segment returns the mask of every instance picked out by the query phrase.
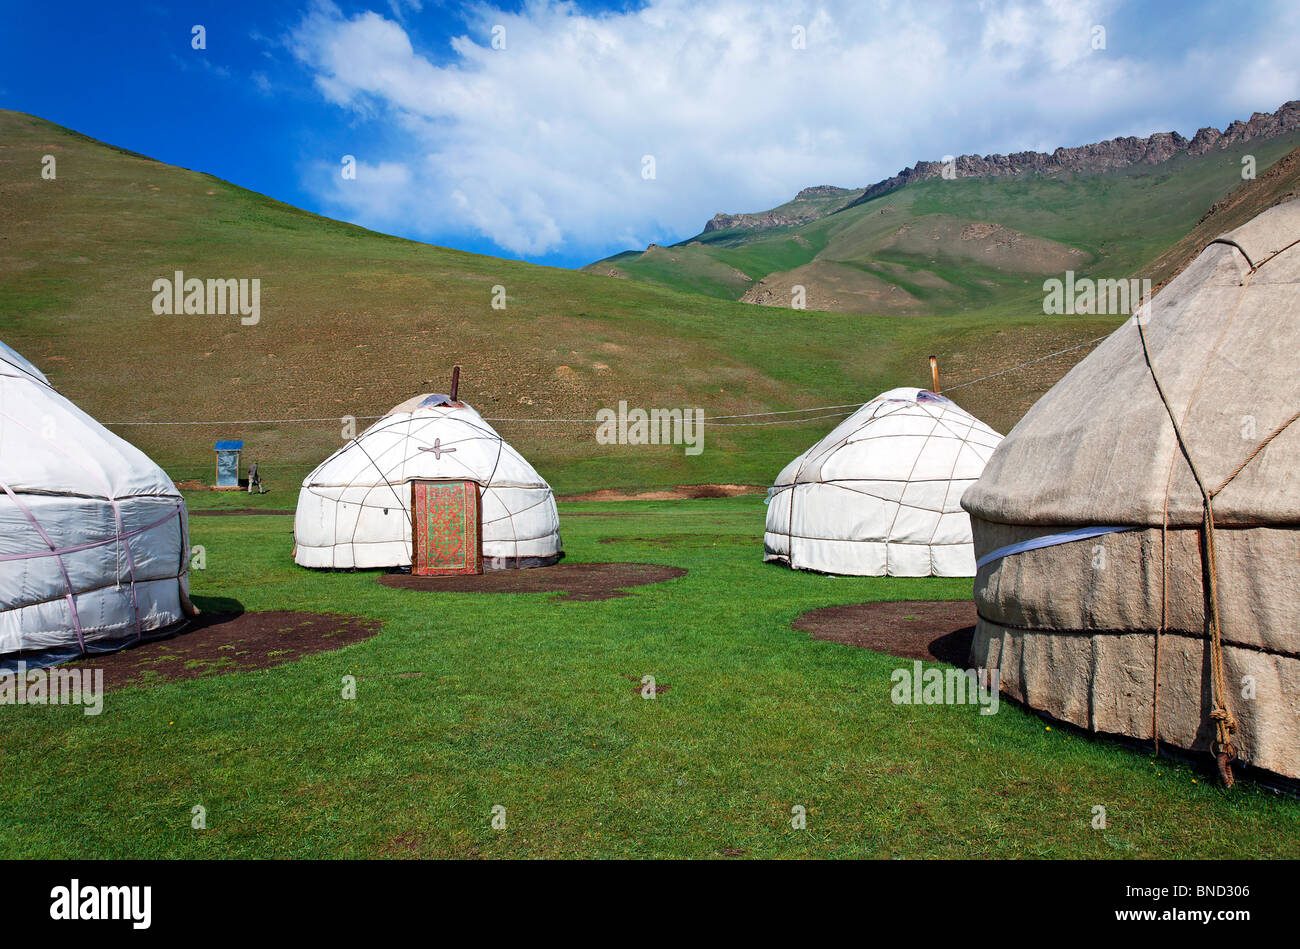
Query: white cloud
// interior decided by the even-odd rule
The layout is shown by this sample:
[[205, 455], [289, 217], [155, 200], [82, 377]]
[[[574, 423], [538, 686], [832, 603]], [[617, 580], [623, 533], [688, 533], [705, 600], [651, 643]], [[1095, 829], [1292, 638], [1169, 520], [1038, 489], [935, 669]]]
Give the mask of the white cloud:
[[[986, 0], [982, 2], [759, 2], [755, 0], [652, 0], [640, 10], [588, 16], [571, 4], [535, 2], [514, 14], [477, 6], [468, 12], [468, 30], [446, 49], [423, 50], [420, 37], [379, 12], [347, 16], [329, 2], [319, 2], [295, 29], [289, 44], [324, 98], [368, 121], [390, 123], [403, 143], [384, 155], [363, 156], [353, 182], [321, 167], [313, 185], [330, 212], [372, 227], [433, 239], [476, 233], [520, 255], [603, 253], [693, 235], [714, 211], [760, 210], [782, 202], [808, 184], [866, 185], [918, 160], [963, 152], [1047, 148], [1121, 134], [1144, 134], [1181, 123], [1185, 132], [1250, 97], [1253, 108], [1270, 109], [1296, 94], [1300, 41], [1295, 30], [1270, 30], [1258, 36], [1205, 37], [1205, 47], [1138, 55], [1119, 51], [1135, 47], [1111, 0]], [[1092, 51], [1091, 27], [1107, 25], [1109, 50]], [[642, 155], [655, 156], [657, 178], [642, 179]], [[805, 27], [807, 49], [792, 49], [792, 29]], [[493, 27], [504, 27], [505, 49], [492, 49]], [[1251, 69], [1226, 82], [1236, 57]], [[1221, 69], [1206, 70], [1203, 59], [1211, 49]]]

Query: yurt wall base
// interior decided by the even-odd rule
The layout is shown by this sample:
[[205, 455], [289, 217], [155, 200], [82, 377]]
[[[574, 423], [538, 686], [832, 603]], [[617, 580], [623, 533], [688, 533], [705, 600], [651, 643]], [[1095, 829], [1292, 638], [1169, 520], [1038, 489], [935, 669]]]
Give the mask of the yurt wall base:
[[553, 566], [561, 561], [565, 555], [561, 552], [552, 555], [531, 557], [484, 557], [483, 566], [485, 571], [525, 569]]
[[[53, 665], [87, 655], [110, 653], [144, 640], [168, 634], [186, 622], [181, 586], [175, 577], [156, 580], [138, 580], [133, 586], [129, 583], [80, 592], [74, 597], [84, 650], [69, 630], [75, 629], [66, 596], [0, 613], [0, 671], [12, 671], [20, 661], [30, 668]], [[140, 617], [138, 630], [133, 616], [138, 608]]]
[[[188, 523], [183, 501], [178, 497], [72, 498], [60, 495], [25, 494], [19, 504], [0, 494], [0, 547], [41, 544], [44, 550], [0, 550], [0, 668], [12, 669], [20, 660], [30, 667], [51, 665], [87, 654], [110, 652], [183, 621], [188, 590]], [[57, 555], [50, 552], [47, 542], [56, 545]], [[34, 519], [43, 535], [30, 526]]]
[[[972, 662], [976, 667], [998, 669], [1000, 691], [1030, 707], [1089, 730], [1144, 739], [1152, 738], [1154, 688], [1154, 631], [1116, 632], [1011, 629], [980, 619], [972, 645]], [[1238, 759], [1289, 778], [1300, 778], [1300, 718], [1293, 704], [1300, 693], [1300, 659], [1226, 645], [1223, 650], [1225, 674], [1234, 691], [1229, 702], [1239, 725], [1233, 743]], [[1210, 753], [1214, 730], [1210, 717], [1210, 659], [1202, 637], [1182, 631], [1167, 631], [1161, 638], [1158, 730], [1162, 741], [1188, 751]], [[1257, 697], [1249, 702], [1241, 697], [1241, 683], [1253, 680]]]
[[770, 531], [765, 534], [764, 561], [781, 563], [793, 568], [835, 575], [914, 577], [971, 577], [975, 571], [974, 547], [971, 543], [947, 545], [913, 544], [800, 538]]
[[[980, 617], [972, 647], [972, 664], [999, 670], [1001, 690], [1018, 701], [1079, 727], [1142, 739], [1152, 738], [1152, 710], [1157, 690], [1157, 631], [1161, 629], [1162, 581], [1167, 584], [1164, 631], [1159, 638], [1158, 730], [1162, 741], [1190, 751], [1208, 751], [1214, 730], [1210, 720], [1211, 662], [1205, 634], [1200, 536], [1195, 528], [1170, 529], [1163, 540], [1167, 566], [1162, 572], [1161, 529], [1143, 528], [1015, 554], [981, 566], [974, 587]], [[1216, 531], [1224, 668], [1228, 689], [1227, 702], [1239, 725], [1233, 744], [1240, 760], [1290, 778], [1300, 777], [1300, 657], [1294, 653], [1294, 631], [1300, 624], [1293, 592], [1300, 567], [1300, 532], [1286, 529], [1224, 529]], [[979, 555], [1061, 529], [994, 524], [974, 518]]]

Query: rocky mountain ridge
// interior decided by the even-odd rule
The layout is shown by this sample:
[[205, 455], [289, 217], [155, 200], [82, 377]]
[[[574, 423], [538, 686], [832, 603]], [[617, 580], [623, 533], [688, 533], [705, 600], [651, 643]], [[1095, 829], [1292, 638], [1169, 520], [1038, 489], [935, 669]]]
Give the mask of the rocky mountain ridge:
[[[1159, 132], [1144, 138], [1128, 136], [1076, 147], [1060, 147], [1049, 153], [1028, 151], [1002, 155], [963, 155], [952, 160], [953, 177], [1000, 177], [1032, 174], [1099, 173], [1142, 164], [1155, 166], [1180, 154], [1199, 156], [1240, 143], [1271, 138], [1300, 130], [1300, 100], [1291, 100], [1272, 113], [1254, 113], [1247, 121], [1236, 120], [1221, 131], [1211, 127], [1200, 128], [1190, 140], [1176, 132]], [[748, 214], [717, 214], [705, 225], [704, 232], [728, 229], [753, 229], [798, 225], [858, 205], [918, 181], [943, 177], [945, 162], [922, 161], [894, 176], [859, 190], [824, 185], [803, 189], [792, 202], [770, 211]], [[809, 201], [811, 197], [821, 199], [843, 197], [843, 202]], [[797, 207], [801, 200], [808, 201], [806, 208]]]
[[828, 185], [820, 185], [802, 189], [788, 204], [765, 212], [733, 214], [718, 213], [705, 225], [704, 232], [739, 228], [764, 228], [794, 226], [814, 220], [850, 205], [863, 193], [861, 189], [849, 189]]

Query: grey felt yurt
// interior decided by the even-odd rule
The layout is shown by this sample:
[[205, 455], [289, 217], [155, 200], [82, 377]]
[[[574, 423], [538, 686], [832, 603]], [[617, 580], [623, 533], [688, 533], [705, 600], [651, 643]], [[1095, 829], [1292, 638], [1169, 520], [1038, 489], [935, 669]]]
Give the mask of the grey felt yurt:
[[975, 665], [999, 670], [1001, 691], [1037, 709], [1090, 730], [1161, 741], [1187, 750], [1215, 752], [1227, 781], [1232, 758], [1290, 777], [1300, 777], [1300, 422], [1300, 371], [1300, 201], [1272, 208], [1208, 245], [1189, 267], [1041, 398], [1000, 445], [962, 503], [971, 516], [978, 565], [974, 592], [979, 618], [971, 654]]

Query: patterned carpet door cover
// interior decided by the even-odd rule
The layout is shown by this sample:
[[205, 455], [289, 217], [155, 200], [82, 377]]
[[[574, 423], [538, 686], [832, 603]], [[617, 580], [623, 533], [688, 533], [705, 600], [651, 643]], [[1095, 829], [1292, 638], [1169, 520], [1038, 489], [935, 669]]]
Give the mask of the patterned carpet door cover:
[[477, 484], [473, 482], [417, 481], [412, 482], [414, 521], [412, 573], [417, 575], [482, 574], [482, 555], [480, 501]]

